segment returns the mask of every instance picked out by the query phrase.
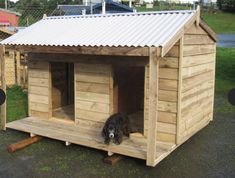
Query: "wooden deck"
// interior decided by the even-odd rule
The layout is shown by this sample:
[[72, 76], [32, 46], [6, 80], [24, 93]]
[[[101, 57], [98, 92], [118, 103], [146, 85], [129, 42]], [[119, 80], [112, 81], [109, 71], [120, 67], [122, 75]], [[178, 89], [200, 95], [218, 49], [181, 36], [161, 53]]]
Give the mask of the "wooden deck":
[[74, 115], [74, 105], [66, 105], [68, 106], [64, 106], [59, 108], [54, 109], [52, 115], [54, 116], [52, 117], [68, 120], [74, 120], [75, 116]]
[[[94, 130], [80, 127], [79, 125], [75, 125], [75, 123], [54, 119], [44, 119], [32, 117], [28, 117], [23, 119], [7, 123], [6, 127], [12, 129], [25, 132], [50, 138], [62, 141], [71, 143], [85, 146], [111, 152], [133, 157], [142, 159], [146, 159], [146, 144], [147, 142], [145, 138], [143, 137], [139, 139], [137, 138], [129, 138], [125, 137], [121, 145], [117, 145], [113, 144], [107, 145], [103, 144], [103, 139], [101, 135], [101, 131]], [[157, 155], [160, 159], [164, 155], [168, 155], [171, 150], [175, 147], [173, 144], [158, 142], [157, 147]]]

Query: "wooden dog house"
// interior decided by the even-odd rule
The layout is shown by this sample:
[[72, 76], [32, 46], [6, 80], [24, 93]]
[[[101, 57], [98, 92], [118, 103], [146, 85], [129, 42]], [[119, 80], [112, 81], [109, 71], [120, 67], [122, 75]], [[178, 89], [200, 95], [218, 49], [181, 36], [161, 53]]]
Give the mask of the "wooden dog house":
[[[200, 18], [199, 10], [190, 11], [172, 11], [137, 13], [56, 17], [48, 17], [0, 43], [6, 47], [28, 52], [29, 64], [28, 87], [29, 117], [5, 124], [8, 128], [63, 141], [67, 143], [73, 143], [146, 160], [147, 166], [154, 166], [180, 145], [205, 126], [213, 119], [213, 109], [216, 43], [215, 35], [212, 31]], [[119, 145], [105, 145], [101, 133], [104, 123], [109, 116], [117, 111], [123, 111], [128, 113], [131, 119], [132, 134]], [[4, 63], [4, 55], [0, 56]]]

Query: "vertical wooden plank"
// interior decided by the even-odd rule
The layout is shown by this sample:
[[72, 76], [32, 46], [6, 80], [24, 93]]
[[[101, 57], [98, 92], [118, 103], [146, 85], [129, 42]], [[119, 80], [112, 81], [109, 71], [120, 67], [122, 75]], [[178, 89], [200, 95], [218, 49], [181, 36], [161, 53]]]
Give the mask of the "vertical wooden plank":
[[52, 79], [51, 68], [51, 64], [49, 61], [48, 64], [47, 69], [49, 74], [48, 79], [48, 98], [49, 96], [48, 101], [49, 99], [48, 109], [49, 113], [48, 114], [48, 118], [51, 118], [52, 116], [53, 111], [52, 110]]
[[[30, 84], [31, 80], [30, 79], [30, 74], [31, 70], [30, 72], [31, 69], [29, 64], [28, 67], [28, 116], [31, 116], [31, 112], [30, 101], [30, 92], [31, 94]], [[19, 79], [21, 77], [19, 73]], [[28, 65], [30, 62], [29, 60]], [[20, 72], [20, 67], [19, 70]]]
[[110, 77], [109, 86], [109, 113], [111, 116], [114, 112], [115, 111], [114, 106], [114, 95], [113, 97], [114, 93], [114, 89], [113, 91], [114, 86], [113, 75], [113, 69], [110, 65], [111, 70], [110, 71], [110, 75], [109, 79]]
[[148, 104], [147, 101], [148, 95], [147, 97], [148, 93], [147, 90], [148, 86], [147, 85], [148, 81], [147, 83], [148, 77], [148, 65], [146, 65], [145, 68], [145, 72], [144, 87], [144, 130], [143, 128], [144, 132], [144, 136], [147, 136], [147, 131], [146, 133], [147, 127], [146, 129], [147, 123], [147, 118], [148, 120], [147, 115], [148, 117], [147, 112], [147, 107], [148, 109], [147, 104]]
[[76, 85], [77, 85], [76, 78], [76, 72], [77, 74], [76, 70], [77, 66], [76, 68], [77, 64], [75, 62], [74, 65], [74, 119], [75, 123], [77, 123], [76, 116], [77, 116], [76, 113], [76, 92], [77, 94], [76, 89], [77, 88]]
[[153, 166], [155, 165], [156, 153], [156, 149], [157, 131], [157, 114], [158, 94], [158, 90], [159, 84], [158, 86], [159, 70], [159, 57], [158, 57], [161, 52], [159, 48], [151, 48], [153, 47], [149, 48], [149, 96], [149, 111], [148, 128], [147, 147], [147, 165], [149, 166]]
[[20, 87], [21, 83], [21, 76], [20, 72], [21, 74], [20, 69], [20, 52], [16, 51], [15, 50], [16, 55], [15, 53], [16, 61], [16, 77], [17, 85], [19, 85]]
[[[2, 90], [6, 93], [6, 83], [5, 76], [6, 78], [5, 73], [5, 47], [1, 45], [0, 48], [0, 53], [1, 69], [1, 86]], [[5, 103], [4, 102], [1, 106], [1, 128], [2, 130], [6, 130], [6, 100]]]
[[180, 144], [180, 127], [181, 111], [181, 101], [182, 85], [182, 68], [183, 52], [183, 44], [184, 38], [183, 36], [180, 40], [179, 51], [179, 59], [178, 76], [178, 89], [177, 93], [178, 91], [177, 104], [177, 112], [176, 129], [176, 144]]
[[[212, 107], [211, 105], [212, 109], [212, 116], [210, 120], [211, 122], [213, 120], [214, 112], [214, 101], [215, 87], [215, 81], [216, 67], [216, 55], [215, 56], [214, 62], [213, 77], [213, 87], [212, 91], [213, 89], [212, 93], [213, 91], [212, 100]], [[216, 44], [214, 44], [215, 46], [215, 51], [216, 49]], [[216, 50], [215, 53], [216, 54]]]
[[27, 84], [26, 81], [26, 76], [27, 78], [26, 71], [27, 73], [26, 69], [27, 71], [26, 66], [26, 62], [28, 57], [27, 54], [25, 54], [24, 59], [23, 72], [23, 86], [25, 89]]

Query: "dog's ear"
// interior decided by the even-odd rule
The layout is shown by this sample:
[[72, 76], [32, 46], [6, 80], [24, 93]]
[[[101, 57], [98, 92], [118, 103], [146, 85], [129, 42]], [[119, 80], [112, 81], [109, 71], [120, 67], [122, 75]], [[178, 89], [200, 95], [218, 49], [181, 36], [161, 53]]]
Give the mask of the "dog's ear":
[[105, 122], [105, 124], [102, 131], [102, 135], [103, 137], [107, 137], [107, 124]]

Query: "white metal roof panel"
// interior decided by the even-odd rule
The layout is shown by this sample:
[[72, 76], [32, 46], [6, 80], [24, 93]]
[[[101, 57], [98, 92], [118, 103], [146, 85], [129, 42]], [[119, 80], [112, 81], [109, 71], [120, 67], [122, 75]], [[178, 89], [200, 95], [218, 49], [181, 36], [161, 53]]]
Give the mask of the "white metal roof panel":
[[196, 11], [166, 11], [156, 12], [134, 13], [116, 14], [96, 15], [74, 16], [62, 16], [48, 17], [41, 20], [16, 34], [1, 42], [1, 44], [10, 45], [29, 45], [52, 46], [91, 46], [106, 47], [104, 46], [113, 47], [155, 47], [164, 46], [191, 18], [195, 15]]

